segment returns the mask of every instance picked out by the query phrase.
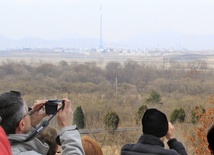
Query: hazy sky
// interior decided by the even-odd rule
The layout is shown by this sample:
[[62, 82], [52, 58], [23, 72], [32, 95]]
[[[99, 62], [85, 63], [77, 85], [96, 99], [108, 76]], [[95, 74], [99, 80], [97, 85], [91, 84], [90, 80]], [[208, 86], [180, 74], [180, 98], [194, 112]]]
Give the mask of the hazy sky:
[[[47, 39], [56, 39], [65, 38], [71, 36], [91, 37], [99, 39], [100, 14], [102, 10], [103, 36], [103, 40], [110, 41], [115, 41], [145, 33], [154, 33], [164, 31], [173, 31], [186, 34], [214, 34], [214, 0], [0, 0], [0, 35], [16, 39], [27, 37], [37, 37]], [[103, 9], [99, 9], [101, 5]]]

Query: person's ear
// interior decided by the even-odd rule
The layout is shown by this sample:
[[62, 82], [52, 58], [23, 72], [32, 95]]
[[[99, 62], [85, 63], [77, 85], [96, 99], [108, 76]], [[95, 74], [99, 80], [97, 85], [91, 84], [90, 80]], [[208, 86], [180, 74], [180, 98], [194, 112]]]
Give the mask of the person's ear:
[[16, 130], [17, 133], [22, 133], [23, 130], [24, 132], [25, 126], [25, 122], [22, 118], [18, 124], [18, 126]]

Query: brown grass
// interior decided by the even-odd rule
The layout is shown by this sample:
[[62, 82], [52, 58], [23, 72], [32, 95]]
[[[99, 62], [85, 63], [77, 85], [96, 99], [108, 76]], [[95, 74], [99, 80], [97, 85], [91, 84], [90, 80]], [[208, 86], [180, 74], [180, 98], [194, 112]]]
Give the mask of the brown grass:
[[[72, 99], [74, 109], [79, 105], [81, 105], [84, 111], [86, 118], [86, 128], [90, 129], [97, 128], [104, 128], [103, 121], [103, 115], [109, 110], [114, 110], [120, 117], [120, 122], [119, 127], [140, 127], [141, 125], [136, 125], [134, 115], [138, 109], [142, 104], [147, 94], [129, 95], [121, 99], [121, 103], [119, 104], [104, 102], [102, 102], [93, 95], [87, 94], [61, 94], [55, 96], [60, 98], [65, 97]], [[117, 54], [104, 54], [96, 53], [88, 57], [72, 57], [67, 53], [59, 53], [38, 55], [34, 53], [35, 54], [29, 55], [24, 54], [19, 56], [15, 55], [0, 58], [0, 63], [9, 60], [20, 61], [24, 61], [32, 64], [37, 65], [44, 62], [57, 63], [63, 60], [69, 63], [75, 62], [82, 63], [94, 61], [101, 67], [104, 67], [108, 62], [112, 61], [125, 62], [131, 59], [136, 61], [140, 63], [146, 63], [151, 65], [155, 64], [161, 66], [163, 65], [163, 56], [146, 56], [142, 57], [136, 56], [120, 56]], [[210, 107], [207, 103], [209, 96], [203, 95], [192, 96], [188, 95], [182, 95], [176, 93], [164, 94], [161, 101], [165, 104], [159, 105], [148, 105], [149, 108], [157, 108], [164, 112], [169, 118], [172, 111], [176, 108], [184, 108], [187, 115], [187, 121], [183, 124], [177, 123], [174, 124], [175, 128], [175, 132], [176, 136], [179, 141], [183, 142], [187, 150], [189, 155], [192, 155], [195, 147], [188, 139], [186, 135], [190, 135], [194, 131], [198, 130], [198, 126], [190, 123], [191, 111], [192, 107], [199, 105], [203, 105], [206, 109]], [[121, 150], [122, 146], [128, 143], [136, 143], [138, 139], [142, 133], [140, 129], [139, 130], [119, 132], [117, 132], [113, 135], [106, 132], [98, 133], [90, 133], [89, 136], [93, 137], [97, 141], [98, 141], [105, 155], [119, 155]], [[210, 56], [206, 59], [202, 59], [207, 61], [210, 68], [214, 67], [214, 56]], [[34, 96], [25, 96], [27, 100], [33, 100], [37, 94]], [[213, 85], [213, 81], [207, 81], [209, 85]], [[51, 124], [57, 127], [54, 120]], [[200, 144], [200, 139], [196, 139], [195, 140]], [[99, 103], [94, 103], [95, 100]], [[210, 94], [214, 94], [211, 91]]]

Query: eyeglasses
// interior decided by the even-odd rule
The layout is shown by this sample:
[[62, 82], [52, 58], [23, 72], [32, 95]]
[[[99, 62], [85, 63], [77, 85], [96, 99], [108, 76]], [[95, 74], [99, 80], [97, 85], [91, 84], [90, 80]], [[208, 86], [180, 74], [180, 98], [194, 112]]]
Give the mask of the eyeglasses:
[[28, 107], [28, 111], [23, 117], [23, 118], [27, 116], [28, 114], [30, 116], [32, 113], [32, 108]]
[[30, 107], [28, 107], [28, 113], [23, 116], [29, 115], [29, 116], [38, 111], [41, 109], [42, 109], [43, 106], [39, 107], [39, 108], [34, 110]]
[[28, 111], [20, 120], [19, 122], [18, 120], [17, 127], [19, 123], [23, 118], [24, 118], [29, 115], [29, 116], [33, 113], [35, 112], [31, 109], [33, 108], [28, 107]]
[[33, 114], [33, 111], [31, 107], [28, 107], [28, 113], [29, 115]]

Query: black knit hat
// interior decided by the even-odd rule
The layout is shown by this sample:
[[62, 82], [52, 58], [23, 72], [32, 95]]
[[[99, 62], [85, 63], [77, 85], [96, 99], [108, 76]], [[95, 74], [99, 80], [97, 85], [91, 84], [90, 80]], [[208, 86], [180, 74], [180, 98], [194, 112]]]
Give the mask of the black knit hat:
[[152, 108], [153, 109], [148, 109], [147, 112], [146, 110], [142, 119], [143, 133], [145, 134], [149, 134], [157, 137], [160, 138], [166, 135], [168, 131], [168, 121], [166, 115], [160, 111], [156, 109]]

